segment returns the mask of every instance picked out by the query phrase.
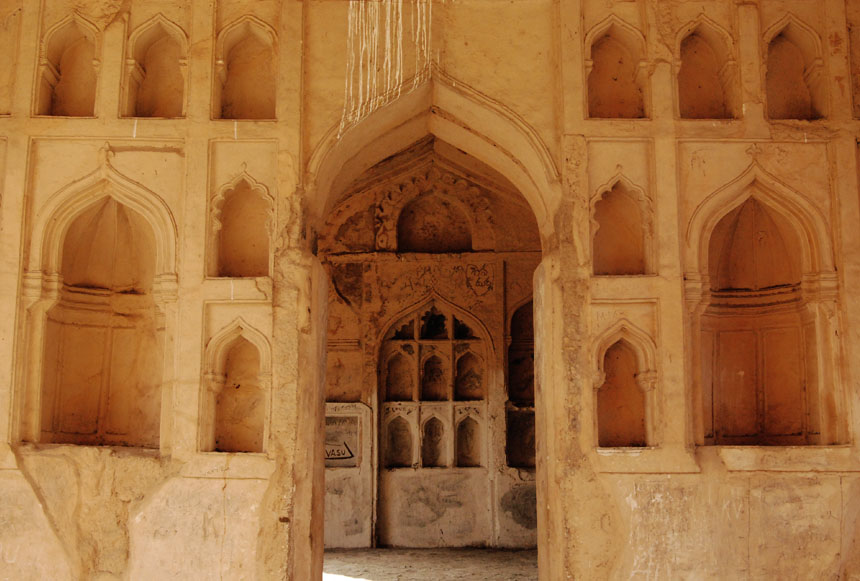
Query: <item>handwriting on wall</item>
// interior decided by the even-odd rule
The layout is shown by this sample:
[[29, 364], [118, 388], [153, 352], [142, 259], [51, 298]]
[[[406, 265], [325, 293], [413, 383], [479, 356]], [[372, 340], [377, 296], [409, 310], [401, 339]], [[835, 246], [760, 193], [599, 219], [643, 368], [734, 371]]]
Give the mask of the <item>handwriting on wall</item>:
[[325, 422], [326, 431], [325, 444], [325, 467], [357, 467], [360, 463], [359, 432], [359, 418], [355, 416], [327, 416]]

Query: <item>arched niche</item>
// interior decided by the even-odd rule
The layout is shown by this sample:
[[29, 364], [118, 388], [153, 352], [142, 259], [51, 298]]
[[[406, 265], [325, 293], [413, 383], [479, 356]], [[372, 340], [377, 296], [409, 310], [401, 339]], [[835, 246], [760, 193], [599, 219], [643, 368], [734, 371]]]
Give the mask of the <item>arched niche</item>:
[[507, 465], [511, 467], [531, 469], [535, 468], [535, 355], [534, 332], [534, 308], [533, 301], [529, 300], [515, 309], [509, 320], [509, 340], [507, 364], [507, 396], [505, 424], [506, 436], [505, 452]]
[[411, 401], [415, 398], [414, 387], [416, 382], [415, 379], [417, 375], [412, 358], [402, 353], [394, 353], [386, 362], [384, 368], [384, 373], [385, 401]]
[[457, 359], [455, 380], [454, 385], [454, 396], [456, 400], [463, 401], [480, 400], [484, 399], [485, 395], [484, 391], [486, 382], [484, 368], [482, 363], [479, 357], [470, 351], [467, 351]]
[[64, 443], [158, 447], [161, 407], [162, 367], [165, 329], [163, 316], [153, 298], [156, 257], [156, 244], [152, 228], [143, 216], [109, 196], [104, 196], [83, 209], [70, 223], [64, 234], [59, 272], [61, 284], [56, 302], [47, 310], [42, 357], [42, 440]]
[[162, 16], [158, 15], [136, 29], [128, 39], [122, 102], [122, 115], [130, 117], [146, 117], [177, 118], [185, 116], [187, 65], [187, 38], [179, 27]]
[[707, 18], [703, 16], [687, 26], [682, 32], [678, 46], [678, 60], [676, 65], [679, 115], [682, 119], [721, 119], [734, 118], [737, 114], [737, 105], [738, 83], [736, 62], [733, 57], [731, 35]]
[[445, 430], [444, 425], [441, 420], [436, 417], [430, 417], [424, 424], [422, 430], [421, 457], [421, 463], [422, 467], [443, 467], [447, 466], [447, 447], [445, 439]]
[[785, 119], [814, 120], [827, 116], [826, 82], [820, 40], [816, 32], [789, 15], [767, 30], [764, 36], [767, 46], [766, 55], [765, 88], [767, 104], [767, 114], [770, 119]]
[[216, 42], [215, 85], [213, 101], [213, 118], [271, 120], [276, 118], [276, 83], [277, 77], [275, 41], [276, 35], [270, 27], [253, 16], [245, 16], [227, 27], [219, 34]]
[[472, 250], [472, 235], [470, 221], [463, 209], [454, 201], [438, 195], [429, 194], [416, 198], [403, 208], [397, 222], [397, 251], [402, 252], [446, 253], [467, 252]]
[[647, 445], [645, 394], [638, 384], [639, 364], [634, 350], [623, 339], [616, 342], [607, 349], [604, 355], [603, 367], [605, 379], [597, 391], [597, 409], [598, 443], [599, 447], [631, 447]]
[[587, 57], [586, 64], [588, 118], [647, 118], [646, 103], [646, 88], [647, 76], [645, 58], [645, 42], [641, 34], [634, 28], [613, 16], [599, 24], [586, 36]]
[[595, 433], [597, 445], [601, 447], [637, 447], [657, 445], [659, 439], [657, 397], [658, 372], [656, 366], [656, 347], [650, 335], [624, 318], [605, 330], [595, 344], [594, 358], [597, 364], [597, 371], [593, 385], [595, 392]]
[[482, 464], [482, 441], [480, 425], [475, 419], [467, 416], [458, 423], [456, 431], [456, 463], [457, 467], [480, 467]]
[[421, 382], [421, 401], [445, 401], [450, 399], [449, 371], [447, 366], [439, 356], [435, 355], [431, 355], [424, 360], [422, 367]]
[[691, 336], [694, 341], [695, 401], [702, 403], [696, 419], [697, 442], [707, 444], [776, 445], [833, 444], [846, 440], [838, 323], [830, 314], [839, 309], [839, 295], [827, 222], [818, 207], [753, 163], [746, 172], [706, 198], [693, 214], [686, 235], [699, 246], [687, 253], [691, 268], [685, 277], [691, 312]]
[[211, 276], [226, 277], [264, 277], [270, 275], [271, 261], [270, 245], [272, 237], [274, 201], [266, 188], [244, 172], [228, 185], [222, 188], [214, 198], [211, 205], [211, 233], [209, 269]]
[[593, 274], [598, 275], [642, 275], [650, 272], [650, 264], [652, 233], [651, 202], [641, 189], [637, 188], [622, 178], [616, 178], [611, 186], [602, 188], [592, 201], [592, 252]]
[[99, 56], [100, 43], [97, 28], [91, 23], [76, 14], [61, 21], [46, 32], [40, 47], [39, 74], [37, 89], [37, 96], [34, 102], [36, 115], [80, 117], [91, 117], [95, 115], [95, 102], [100, 61]]
[[389, 468], [408, 468], [413, 466], [413, 440], [411, 427], [407, 421], [402, 417], [398, 415], [393, 417], [386, 425], [384, 445], [384, 456], [385, 460], [384, 465]]
[[265, 452], [268, 429], [268, 405], [271, 386], [271, 359], [269, 343], [265, 336], [242, 319], [236, 319], [233, 323], [208, 340], [204, 356], [204, 390], [201, 397], [200, 428], [200, 450], [205, 451], [228, 452]]

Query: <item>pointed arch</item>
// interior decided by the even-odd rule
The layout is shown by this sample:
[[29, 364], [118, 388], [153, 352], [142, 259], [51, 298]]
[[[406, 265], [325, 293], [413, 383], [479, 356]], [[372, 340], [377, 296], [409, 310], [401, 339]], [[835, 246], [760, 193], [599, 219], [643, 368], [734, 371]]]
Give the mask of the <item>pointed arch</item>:
[[[585, 93], [588, 115], [593, 118], [647, 118], [649, 109], [647, 85], [648, 69], [646, 57], [647, 51], [645, 39], [641, 32], [617, 16], [612, 14], [591, 28], [584, 38], [585, 77], [588, 89]], [[627, 52], [629, 59], [619, 58]]]
[[[187, 86], [188, 40], [184, 30], [162, 14], [158, 13], [136, 28], [130, 35], [126, 46], [125, 75], [123, 86], [122, 107], [124, 116], [142, 116], [146, 113], [139, 110], [140, 91], [152, 71], [145, 70], [148, 51], [157, 44], [168, 40], [176, 44], [178, 56], [175, 69], [181, 77], [182, 85], [181, 95], [172, 95], [170, 101], [162, 105], [160, 109], [173, 109], [178, 113], [171, 115], [145, 115], [161, 117], [181, 117], [185, 115], [185, 109]], [[159, 74], [166, 74], [170, 71], [158, 71]], [[167, 100], [168, 96], [159, 95], [163, 100]], [[158, 79], [167, 82], [171, 79]]]
[[268, 202], [269, 206], [269, 218], [267, 227], [270, 237], [273, 233], [274, 223], [274, 211], [275, 201], [273, 196], [267, 187], [263, 183], [256, 180], [247, 170], [247, 166], [243, 162], [242, 168], [231, 180], [220, 188], [218, 190], [212, 198], [210, 205], [210, 218], [212, 221], [212, 226], [215, 231], [219, 230], [222, 226], [221, 215], [226, 198], [244, 182], [248, 185], [249, 189], [260, 197]]
[[[786, 13], [783, 17], [768, 28], [763, 35], [763, 53], [770, 55], [770, 48], [777, 39], [781, 37], [798, 49], [803, 61], [802, 80], [809, 92], [812, 110], [808, 119], [827, 117], [829, 109], [827, 99], [822, 41], [818, 33], [811, 27], [791, 13]], [[766, 66], [765, 79], [771, 70], [769, 61]]]
[[[598, 188], [590, 199], [591, 249], [594, 274], [609, 274], [610, 265], [598, 263], [598, 255], [603, 256], [599, 247], [617, 238], [613, 236], [606, 240], [601, 239], [601, 221], [598, 215], [600, 202], [606, 204], [608, 196], [621, 196], [622, 203], [634, 204], [639, 218], [639, 248], [629, 245], [624, 245], [623, 252], [614, 254], [618, 259], [623, 258], [625, 274], [648, 274], [652, 273], [654, 236], [653, 203], [651, 197], [639, 186], [635, 184], [624, 175], [620, 164], [615, 175], [607, 182]], [[624, 231], [631, 230], [635, 232], [637, 223], [623, 223], [613, 220], [606, 227], [621, 227]], [[638, 250], [642, 257], [631, 255]], [[620, 205], [616, 203], [616, 208]]]
[[835, 270], [832, 244], [827, 221], [819, 208], [802, 194], [778, 179], [754, 161], [744, 172], [709, 195], [693, 211], [686, 230], [686, 258], [688, 271], [705, 274], [709, 272], [708, 255], [709, 242], [714, 229], [723, 217], [750, 198], [754, 197], [787, 220], [798, 234], [801, 246], [801, 264], [804, 274], [818, 274], [831, 273]]
[[[273, 69], [277, 58], [277, 35], [274, 29], [262, 20], [252, 15], [244, 15], [223, 28], [218, 34], [215, 45], [214, 78], [213, 88], [212, 115], [214, 119], [223, 118], [238, 119], [243, 118], [266, 119], [274, 119], [275, 113], [274, 104], [277, 74], [275, 70], [260, 70], [258, 64], [246, 68], [246, 73], [264, 76], [255, 78], [270, 82], [270, 87], [255, 86], [254, 90], [258, 93], [263, 90], [264, 96], [271, 99], [270, 103], [253, 102], [251, 106], [240, 107], [235, 110], [230, 103], [226, 103], [224, 93], [229, 81], [230, 57], [234, 49], [246, 42], [258, 43], [268, 50], [268, 66]], [[232, 110], [225, 113], [225, 105]], [[266, 77], [267, 71], [272, 77]], [[250, 87], [243, 87], [244, 91]]]
[[[97, 91], [99, 70], [101, 61], [101, 37], [97, 26], [77, 12], [73, 12], [46, 30], [42, 37], [39, 52], [39, 63], [32, 102], [34, 115], [52, 115], [95, 116], [95, 96]], [[91, 83], [86, 83], [87, 79], [77, 79], [78, 83], [70, 82], [84, 102], [74, 109], [81, 109], [68, 113], [64, 112], [56, 113], [54, 105], [55, 93], [62, 80], [61, 61], [65, 53], [82, 40], [91, 45], [92, 53], [91, 63], [81, 62], [81, 68], [93, 66]]]
[[269, 341], [265, 335], [241, 317], [237, 317], [232, 322], [210, 338], [207, 342], [204, 353], [204, 374], [208, 376], [223, 373], [230, 350], [237, 339], [244, 338], [256, 348], [260, 356], [260, 376], [271, 376], [271, 348]]
[[735, 49], [732, 34], [703, 13], [679, 29], [675, 42], [675, 74], [677, 89], [679, 114], [683, 113], [681, 105], [681, 88], [679, 77], [683, 62], [683, 49], [685, 41], [694, 35], [699, 37], [711, 50], [716, 58], [718, 80], [722, 88], [724, 105], [726, 110], [726, 117], [732, 118], [738, 115], [739, 82], [737, 62], [735, 56]]
[[40, 212], [33, 225], [33, 232], [43, 234], [34, 236], [29, 257], [28, 270], [41, 271], [46, 275], [58, 274], [62, 260], [62, 248], [66, 232], [73, 220], [93, 202], [104, 196], [109, 196], [138, 213], [149, 223], [155, 237], [156, 247], [156, 257], [155, 268], [156, 278], [176, 278], [176, 226], [170, 209], [159, 195], [116, 170], [109, 160], [113, 154], [107, 145], [102, 150], [102, 160], [99, 167], [89, 174], [69, 184], [50, 197]]
[[307, 189], [316, 193], [307, 200], [311, 220], [323, 221], [337, 198], [357, 176], [384, 159], [429, 135], [433, 135], [449, 144], [466, 152], [500, 173], [514, 185], [525, 198], [534, 213], [543, 239], [553, 236], [554, 225], [550, 215], [562, 198], [559, 172], [552, 154], [535, 129], [517, 114], [462, 82], [440, 71], [434, 71], [432, 79], [383, 108], [374, 112], [338, 137], [338, 125], [333, 125], [311, 154], [305, 181]]
[[639, 374], [641, 377], [640, 386], [643, 390], [647, 391], [652, 389], [657, 380], [657, 351], [655, 343], [649, 334], [626, 319], [620, 319], [602, 333], [594, 343], [593, 354], [597, 374], [594, 381], [595, 390], [604, 382], [604, 357], [607, 350], [619, 341], [625, 341], [631, 348], [635, 354], [640, 366]]

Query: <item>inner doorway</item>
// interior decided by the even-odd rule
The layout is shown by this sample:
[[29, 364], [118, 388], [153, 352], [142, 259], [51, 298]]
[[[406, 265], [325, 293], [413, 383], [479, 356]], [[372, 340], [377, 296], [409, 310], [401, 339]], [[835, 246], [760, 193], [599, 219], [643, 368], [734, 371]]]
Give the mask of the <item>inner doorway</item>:
[[327, 548], [392, 547], [483, 547], [534, 548], [538, 542], [535, 502], [532, 277], [542, 255], [537, 223], [526, 201], [505, 177], [466, 154], [430, 136], [365, 171], [339, 198], [319, 235], [318, 252], [330, 275], [326, 393], [326, 476], [325, 539]]

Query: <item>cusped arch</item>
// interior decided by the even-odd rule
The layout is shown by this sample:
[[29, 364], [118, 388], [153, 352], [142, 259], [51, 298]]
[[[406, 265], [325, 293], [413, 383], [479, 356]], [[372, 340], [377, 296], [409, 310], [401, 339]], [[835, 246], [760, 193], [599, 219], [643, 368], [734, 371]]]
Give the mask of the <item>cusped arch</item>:
[[641, 388], [647, 391], [652, 388], [657, 378], [657, 351], [655, 343], [649, 334], [626, 319], [620, 319], [600, 335], [594, 344], [592, 359], [596, 365], [595, 390], [605, 382], [605, 354], [613, 345], [620, 341], [624, 341], [634, 352], [639, 366], [637, 380]]
[[822, 42], [817, 32], [811, 27], [791, 13], [787, 13], [780, 19], [769, 27], [762, 36], [765, 47], [769, 45], [775, 37], [781, 34], [801, 50], [804, 57], [804, 64], [807, 68], [814, 63], [822, 60]]
[[586, 35], [584, 40], [585, 52], [589, 61], [592, 57], [592, 49], [596, 42], [604, 36], [610, 36], [623, 44], [628, 50], [632, 51], [635, 58], [640, 61], [645, 60], [646, 50], [646, 41], [644, 36], [639, 30], [616, 15], [612, 14], [593, 26]]
[[543, 239], [554, 236], [554, 225], [550, 215], [561, 199], [560, 174], [552, 154], [535, 129], [516, 113], [465, 84], [435, 69], [432, 79], [372, 113], [338, 137], [338, 124], [333, 125], [311, 155], [305, 183], [317, 193], [310, 197], [308, 209], [312, 220], [323, 221], [339, 196], [361, 173], [430, 134], [465, 152], [499, 172], [515, 186], [527, 201], [535, 216]]
[[63, 31], [75, 28], [93, 44], [96, 56], [101, 54], [100, 37], [98, 27], [90, 21], [77, 12], [73, 12], [47, 29], [42, 39], [40, 54], [42, 59], [46, 59], [53, 64], [57, 63], [64, 47]]
[[218, 190], [212, 199], [210, 210], [210, 217], [212, 221], [213, 230], [216, 231], [220, 230], [222, 226], [221, 217], [223, 206], [230, 193], [235, 191], [244, 182], [248, 186], [250, 190], [268, 203], [268, 213], [267, 230], [270, 236], [273, 234], [274, 224], [274, 214], [275, 200], [269, 190], [263, 183], [258, 181], [248, 172], [244, 163], [240, 172]]
[[[461, 307], [444, 298], [436, 292], [432, 291], [409, 306], [402, 309], [388, 320], [386, 324], [381, 327], [383, 329], [378, 338], [379, 344], [383, 344], [386, 337], [390, 335], [397, 325], [410, 316], [427, 310], [436, 305], [442, 305], [453, 313], [460, 320], [464, 322], [477, 334], [477, 338], [494, 350], [492, 335], [484, 324]], [[488, 360], [492, 360], [491, 354], [486, 354]]]
[[217, 62], [223, 66], [225, 57], [235, 45], [250, 34], [269, 46], [275, 48], [277, 36], [272, 27], [258, 17], [251, 15], [244, 15], [223, 28], [216, 39], [215, 51]]
[[214, 376], [223, 374], [230, 351], [239, 337], [245, 339], [255, 347], [260, 357], [260, 376], [265, 377], [270, 374], [271, 364], [271, 347], [267, 338], [264, 334], [251, 325], [241, 317], [237, 317], [232, 322], [210, 338], [206, 345], [204, 355], [204, 367], [206, 376]]
[[623, 172], [621, 166], [618, 166], [616, 173], [606, 182], [597, 188], [590, 200], [590, 215], [592, 220], [594, 220], [595, 208], [597, 203], [607, 194], [620, 184], [639, 205], [642, 212], [643, 224], [650, 226], [651, 218], [652, 201], [644, 189], [628, 178]]
[[834, 257], [827, 221], [819, 208], [802, 194], [780, 181], [755, 162], [740, 175], [712, 193], [697, 206], [691, 217], [686, 230], [686, 251], [687, 270], [706, 276], [709, 272], [709, 244], [713, 231], [723, 217], [752, 197], [787, 220], [797, 234], [801, 249], [801, 267], [804, 275], [834, 272]]
[[109, 160], [110, 150], [103, 150], [105, 157], [100, 167], [86, 176], [67, 185], [52, 196], [42, 209], [34, 224], [34, 232], [43, 234], [34, 236], [29, 261], [29, 269], [51, 275], [59, 273], [62, 262], [62, 249], [67, 230], [77, 216], [93, 203], [105, 196], [109, 196], [142, 216], [152, 228], [156, 244], [155, 276], [176, 275], [176, 226], [171, 212], [164, 200], [151, 190], [114, 169]]
[[158, 13], [136, 28], [129, 37], [129, 56], [138, 63], [142, 61], [148, 48], [156, 41], [163, 36], [169, 37], [179, 45], [181, 53], [187, 58], [188, 40], [185, 31], [177, 24], [167, 18], [163, 14]]
[[738, 113], [737, 108], [739, 82], [734, 41], [730, 32], [703, 13], [696, 18], [684, 25], [676, 35], [674, 49], [675, 58], [674, 69], [678, 88], [679, 106], [680, 110], [680, 87], [679, 76], [682, 66], [683, 44], [690, 37], [694, 35], [700, 37], [711, 50], [716, 58], [718, 80], [722, 89], [727, 118], [735, 117]]

